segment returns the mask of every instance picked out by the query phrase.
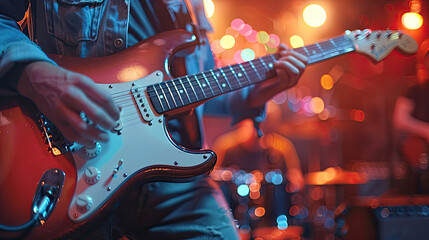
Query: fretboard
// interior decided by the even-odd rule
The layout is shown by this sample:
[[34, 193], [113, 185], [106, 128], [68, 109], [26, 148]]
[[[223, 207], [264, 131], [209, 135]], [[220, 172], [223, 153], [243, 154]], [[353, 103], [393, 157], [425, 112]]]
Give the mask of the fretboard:
[[[258, 83], [277, 76], [273, 65], [279, 55], [272, 54], [246, 62], [215, 69], [192, 75], [189, 75], [148, 86], [147, 91], [153, 106], [158, 113], [162, 113], [192, 104], [198, 103], [220, 95]], [[347, 36], [341, 36], [325, 41], [294, 49], [296, 51], [308, 57], [310, 64], [314, 63], [347, 53], [355, 50], [353, 43]]]

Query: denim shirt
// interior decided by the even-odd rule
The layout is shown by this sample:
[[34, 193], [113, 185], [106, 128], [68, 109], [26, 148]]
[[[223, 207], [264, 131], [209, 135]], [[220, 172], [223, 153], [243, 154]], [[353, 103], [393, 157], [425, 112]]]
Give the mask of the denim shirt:
[[[94, 57], [110, 55], [125, 49], [129, 44], [130, 7], [132, 2], [138, 1], [145, 6], [156, 4], [166, 6], [157, 13], [159, 6], [154, 6], [153, 16], [146, 16], [150, 21], [151, 27], [155, 29], [154, 34], [163, 30], [161, 25], [156, 24], [172, 17], [172, 23], [181, 22], [174, 18], [179, 11], [183, 11], [184, 2], [180, 0], [36, 0], [1, 0], [0, 5], [0, 83], [7, 81], [4, 76], [18, 63], [37, 61], [54, 62], [47, 57], [46, 53], [82, 57]], [[246, 88], [213, 99], [204, 104], [204, 112], [209, 114], [227, 116], [233, 116], [233, 123], [249, 117], [255, 118], [259, 123], [264, 117], [263, 108], [252, 109], [247, 105], [246, 101], [250, 88]], [[197, 73], [209, 68], [213, 68], [213, 59], [208, 44], [199, 48], [193, 53], [186, 57], [186, 66], [189, 74]], [[192, 1], [200, 28], [203, 32], [210, 31], [211, 27], [205, 16], [202, 1], [198, 0]], [[16, 22], [21, 20], [27, 8], [28, 1], [30, 4], [28, 37], [23, 33]], [[203, 111], [198, 109], [197, 114], [201, 117]], [[136, 4], [131, 7], [136, 7], [140, 4]]]

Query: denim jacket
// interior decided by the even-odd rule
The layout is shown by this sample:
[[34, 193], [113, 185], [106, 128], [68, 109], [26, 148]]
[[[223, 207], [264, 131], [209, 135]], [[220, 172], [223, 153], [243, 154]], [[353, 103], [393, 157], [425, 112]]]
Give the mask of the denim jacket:
[[[130, 5], [134, 0], [1, 0], [0, 5], [0, 83], [7, 81], [4, 76], [18, 63], [37, 61], [45, 61], [52, 62], [45, 53], [84, 57], [93, 57], [109, 55], [125, 49], [128, 45], [128, 33], [130, 21]], [[235, 122], [248, 117], [254, 117], [260, 122], [263, 118], [263, 108], [253, 109], [246, 104], [249, 87], [238, 91], [218, 97], [205, 103], [204, 113], [232, 116]], [[191, 74], [202, 71], [208, 67], [213, 68], [213, 62], [210, 49], [207, 45], [198, 49], [187, 57], [187, 63], [188, 73]], [[182, 0], [136, 0], [142, 3], [149, 2], [153, 4], [163, 3], [166, 8], [163, 12], [156, 14], [160, 18], [170, 14], [174, 19], [174, 14], [183, 9], [184, 4]], [[202, 31], [211, 31], [211, 26], [205, 17], [202, 1], [198, 0], [192, 0], [199, 25]], [[22, 32], [18, 23], [23, 17], [30, 1], [28, 24], [28, 37]], [[149, 19], [152, 27], [156, 28], [156, 24], [164, 19]], [[172, 20], [178, 22], [177, 18]], [[200, 110], [196, 113], [202, 114]]]

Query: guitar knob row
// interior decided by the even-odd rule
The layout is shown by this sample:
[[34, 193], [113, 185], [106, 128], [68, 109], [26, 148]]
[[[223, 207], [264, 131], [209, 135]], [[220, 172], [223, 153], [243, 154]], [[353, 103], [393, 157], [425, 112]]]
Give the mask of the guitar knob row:
[[83, 149], [83, 151], [86, 156], [94, 158], [94, 157], [98, 156], [101, 152], [101, 144], [99, 142], [95, 142], [94, 145], [95, 146], [89, 146], [91, 147], [85, 146]]
[[99, 171], [96, 167], [90, 166], [86, 168], [84, 174], [84, 181], [88, 184], [92, 185], [96, 183], [100, 180], [101, 174], [100, 169]]
[[77, 197], [76, 204], [77, 209], [79, 212], [84, 213], [88, 211], [92, 206], [93, 205], [93, 201], [91, 197], [87, 195], [83, 194], [82, 194]]

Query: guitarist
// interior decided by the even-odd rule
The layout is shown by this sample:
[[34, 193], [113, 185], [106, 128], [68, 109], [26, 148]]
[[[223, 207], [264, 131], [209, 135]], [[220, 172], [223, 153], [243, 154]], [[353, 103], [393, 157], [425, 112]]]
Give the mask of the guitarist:
[[[203, 1], [195, 0], [187, 4], [181, 0], [1, 0], [0, 5], [0, 81], [2, 93], [23, 95], [33, 101], [40, 111], [48, 117], [60, 130], [66, 138], [84, 145], [91, 145], [96, 141], [108, 142], [108, 135], [104, 131], [87, 124], [81, 118], [79, 113], [83, 111], [95, 124], [107, 129], [112, 129], [119, 116], [120, 110], [109, 95], [98, 89], [92, 80], [85, 76], [62, 68], [47, 57], [46, 53], [82, 57], [96, 57], [109, 55], [118, 52], [151, 36], [164, 31], [179, 28], [190, 30], [191, 13], [186, 6], [192, 5], [198, 23], [201, 36], [206, 41], [191, 54], [176, 61], [184, 64], [175, 66], [173, 72], [192, 74], [214, 67], [213, 60], [207, 41], [206, 33], [212, 29], [204, 14]], [[227, 239], [237, 239], [238, 235], [224, 199], [215, 183], [207, 176], [199, 176], [186, 183], [173, 183], [157, 182], [144, 184], [122, 199], [116, 211], [94, 231], [85, 234], [88, 239], [155, 239], [198, 239], [202, 238]], [[185, 119], [171, 119], [168, 125], [173, 138], [182, 145], [191, 148], [202, 148], [200, 125], [202, 113], [233, 116], [235, 122], [247, 118], [261, 119], [265, 102], [276, 94], [295, 85], [306, 67], [307, 58], [281, 45], [279, 49], [280, 57], [275, 66], [278, 77], [257, 85], [216, 98], [199, 107]], [[17, 24], [24, 16], [28, 8], [27, 29]]]
[[417, 76], [418, 84], [410, 88], [405, 96], [399, 96], [395, 104], [394, 119], [394, 124], [396, 128], [404, 132], [408, 136], [403, 143], [402, 150], [402, 155], [408, 162], [418, 176], [417, 183], [417, 193], [429, 193], [429, 187], [428, 183], [429, 177], [429, 162], [429, 147], [429, 75], [429, 40], [426, 40], [421, 46], [417, 55], [418, 64], [417, 65]]

